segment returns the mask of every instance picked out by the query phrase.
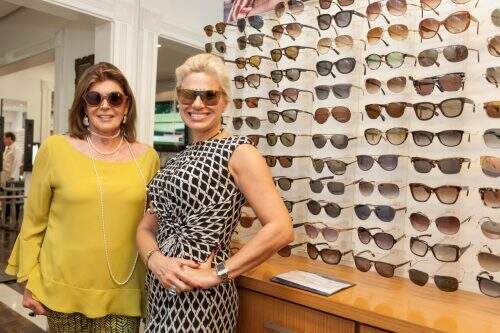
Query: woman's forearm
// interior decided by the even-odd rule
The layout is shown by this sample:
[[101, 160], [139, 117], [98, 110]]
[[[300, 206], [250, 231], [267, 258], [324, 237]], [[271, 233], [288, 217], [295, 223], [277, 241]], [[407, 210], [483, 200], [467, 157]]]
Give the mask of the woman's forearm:
[[266, 260], [283, 247], [293, 241], [294, 237], [293, 230], [290, 223], [288, 227], [283, 227], [283, 223], [268, 223], [232, 257], [227, 260], [225, 264], [227, 269], [229, 270], [229, 277], [234, 279], [245, 272], [252, 269]]
[[146, 265], [147, 265], [147, 256], [149, 252], [155, 250], [159, 250], [159, 248], [156, 239], [156, 218], [154, 214], [146, 213], [137, 230], [136, 239], [139, 254]]

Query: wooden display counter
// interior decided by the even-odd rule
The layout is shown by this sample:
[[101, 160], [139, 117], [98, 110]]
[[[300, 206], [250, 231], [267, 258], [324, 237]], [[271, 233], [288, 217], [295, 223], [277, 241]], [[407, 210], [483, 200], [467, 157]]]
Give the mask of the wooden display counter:
[[[240, 314], [237, 332], [242, 333], [274, 332], [281, 333], [366, 333], [401, 332], [415, 333], [420, 332], [452, 332], [475, 333], [500, 332], [500, 299], [463, 291], [448, 293], [440, 291], [431, 284], [423, 287], [416, 286], [406, 278], [383, 278], [374, 271], [363, 273], [351, 267], [326, 265], [319, 260], [314, 262], [307, 258], [293, 256], [286, 258], [275, 256], [253, 270], [238, 278], [237, 282], [240, 295]], [[352, 282], [357, 285], [329, 297], [325, 297], [271, 282], [270, 278], [275, 275], [292, 270], [301, 270], [323, 274]]]

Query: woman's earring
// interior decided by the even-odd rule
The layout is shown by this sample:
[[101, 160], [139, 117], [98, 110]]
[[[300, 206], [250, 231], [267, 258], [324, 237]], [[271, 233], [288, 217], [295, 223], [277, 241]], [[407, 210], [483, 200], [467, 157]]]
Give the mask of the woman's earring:
[[125, 124], [126, 124], [127, 119], [127, 115], [125, 113], [122, 123]]
[[86, 127], [88, 127], [90, 125], [89, 120], [87, 116], [88, 115], [85, 115], [82, 120], [83, 125]]

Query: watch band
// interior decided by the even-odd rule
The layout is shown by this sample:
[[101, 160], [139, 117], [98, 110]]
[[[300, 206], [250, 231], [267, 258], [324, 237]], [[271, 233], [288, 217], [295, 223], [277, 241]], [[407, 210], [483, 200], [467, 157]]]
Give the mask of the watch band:
[[217, 276], [221, 279], [222, 283], [227, 283], [231, 281], [228, 274], [229, 272], [227, 268], [226, 267], [224, 262], [220, 262], [215, 265], [215, 268]]

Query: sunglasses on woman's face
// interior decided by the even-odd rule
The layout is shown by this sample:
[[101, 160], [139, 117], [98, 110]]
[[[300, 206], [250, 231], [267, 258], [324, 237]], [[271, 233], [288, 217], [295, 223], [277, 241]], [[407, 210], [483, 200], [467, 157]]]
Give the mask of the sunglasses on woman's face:
[[378, 44], [381, 40], [386, 46], [390, 46], [382, 37], [386, 30], [391, 38], [397, 41], [402, 41], [407, 39], [410, 31], [419, 32], [416, 30], [410, 30], [406, 25], [402, 24], [395, 24], [391, 25], [385, 29], [380, 27], [376, 27], [369, 30], [366, 35], [367, 40], [369, 44], [374, 45]]
[[313, 50], [319, 55], [318, 50], [317, 52], [316, 48], [305, 46], [289, 46], [287, 47], [274, 49], [270, 51], [271, 57], [271, 59], [275, 62], [279, 62], [284, 54], [286, 57], [292, 60], [296, 60], [299, 54], [300, 49], [301, 50]]
[[[391, 15], [396, 16], [402, 16], [406, 14], [408, 5], [419, 7], [421, 7], [417, 5], [413, 4], [408, 4], [406, 0], [387, 0], [385, 3], [388, 11]], [[391, 23], [387, 18], [382, 12], [382, 1], [376, 1], [376, 2], [369, 4], [366, 9], [366, 13], [368, 21], [374, 21], [381, 15], [389, 25]]]
[[294, 159], [305, 158], [311, 159], [312, 161], [312, 157], [307, 155], [291, 156], [280, 156], [264, 155], [263, 157], [265, 158], [266, 162], [269, 167], [273, 167], [276, 166], [276, 162], [279, 162], [280, 166], [284, 168], [290, 168], [293, 164]]
[[257, 108], [259, 104], [259, 100], [270, 100], [269, 98], [263, 97], [248, 97], [244, 99], [245, 100], [239, 98], [237, 99], [233, 99], [233, 103], [234, 103], [236, 109], [241, 109], [243, 105], [243, 102], [244, 100], [248, 108]]
[[118, 107], [122, 106], [127, 99], [129, 97], [120, 92], [111, 92], [107, 95], [101, 94], [96, 91], [87, 91], [83, 97], [83, 100], [86, 102], [87, 106], [93, 107], [97, 107], [101, 105], [104, 100], [106, 100], [108, 105], [112, 107]]
[[[442, 216], [435, 219], [434, 222], [438, 230], [442, 233], [448, 235], [454, 235], [459, 231], [461, 224], [465, 223], [471, 220], [472, 217], [470, 216], [461, 221], [457, 217], [453, 216]], [[424, 232], [428, 229], [432, 222], [426, 215], [421, 212], [417, 212], [410, 214], [409, 219], [414, 229], [420, 232]]]
[[421, 239], [423, 237], [429, 237], [433, 236], [429, 234], [425, 234], [417, 237], [410, 237], [410, 249], [412, 253], [423, 258], [427, 253], [430, 249], [436, 259], [443, 262], [457, 262], [459, 259], [471, 245], [470, 243], [464, 247], [460, 247], [456, 245], [447, 244], [443, 244], [437, 243], [431, 246], [428, 243]]
[[267, 114], [269, 122], [274, 124], [278, 122], [279, 119], [281, 115], [281, 117], [285, 123], [292, 123], [296, 121], [298, 113], [303, 113], [308, 114], [312, 116], [313, 115], [309, 112], [301, 110], [293, 109], [288, 109], [280, 112], [273, 110], [267, 112]]
[[382, 183], [378, 183], [374, 181], [367, 181], [361, 180], [363, 181], [359, 181], [358, 187], [360, 192], [363, 196], [370, 196], [374, 191], [376, 185], [377, 190], [384, 198], [393, 199], [397, 198], [399, 196], [400, 190], [407, 186], [399, 187], [397, 184], [381, 182]]
[[468, 163], [468, 169], [470, 167], [471, 160], [467, 158], [447, 158], [434, 160], [420, 157], [412, 157], [411, 160], [415, 170], [420, 173], [429, 173], [436, 165], [443, 174], [456, 174], [460, 173], [463, 163]]
[[[459, 145], [462, 141], [463, 135], [466, 132], [459, 130], [447, 130], [434, 133], [428, 131], [424, 131], [420, 130], [421, 131], [413, 131], [411, 132], [413, 139], [414, 143], [418, 146], [422, 147], [430, 145], [433, 141], [434, 136], [436, 136], [442, 144], [448, 147], [454, 147]], [[469, 135], [469, 142], [470, 140], [470, 133]]]
[[341, 160], [333, 159], [327, 158], [329, 159], [317, 159], [313, 158], [312, 161], [314, 170], [318, 173], [322, 172], [325, 164], [331, 172], [335, 175], [341, 175], [345, 174], [347, 167], [348, 166], [354, 163], [355, 163], [355, 161], [347, 163]]
[[[387, 80], [386, 85], [391, 92], [396, 93], [400, 93], [405, 89], [407, 80], [405, 76], [395, 77]], [[384, 95], [386, 94], [382, 87], [382, 83], [378, 79], [370, 78], [365, 79], [365, 88], [368, 93], [373, 94], [377, 93], [381, 90]]]
[[391, 171], [397, 168], [398, 164], [399, 157], [405, 157], [407, 156], [390, 154], [386, 154], [384, 155], [375, 156], [367, 155], [357, 155], [356, 158], [358, 166], [362, 171], [367, 171], [371, 169], [376, 161], [382, 169], [387, 171]]
[[475, 18], [467, 11], [459, 11], [451, 14], [442, 21], [437, 20], [432, 18], [428, 18], [423, 20], [419, 23], [419, 33], [422, 39], [428, 39], [432, 38], [437, 35], [442, 42], [443, 40], [438, 31], [441, 25], [443, 25], [447, 31], [452, 34], [456, 34], [461, 33], [467, 30], [470, 25], [470, 22], [473, 21], [477, 23], [477, 34], [479, 31], [479, 21]]
[[[316, 63], [316, 70], [319, 75], [324, 76], [331, 74], [335, 78], [336, 76], [332, 70], [334, 66], [340, 74], [347, 74], [353, 71], [355, 67], [357, 62], [354, 58], [350, 57], [346, 57], [333, 62], [326, 60], [321, 60]], [[366, 74], [366, 65], [362, 64], [365, 69]]]
[[256, 89], [260, 86], [261, 82], [261, 79], [271, 79], [271, 77], [261, 74], [250, 74], [245, 77], [246, 76], [238, 76], [234, 77], [234, 81], [236, 89], [243, 89], [245, 86], [245, 82], [247, 83], [249, 87]]
[[303, 28], [306, 28], [314, 30], [318, 33], [318, 36], [320, 36], [320, 31], [315, 27], [296, 22], [293, 23], [281, 24], [280, 24], [273, 26], [271, 30], [275, 39], [280, 39], [286, 31], [286, 34], [293, 40], [294, 40], [300, 36], [302, 32]]
[[488, 252], [481, 250], [477, 255], [478, 261], [481, 267], [486, 270], [490, 272], [496, 272], [500, 271], [500, 255], [494, 254], [489, 246], [485, 245], [484, 244], [483, 249], [485, 248]]
[[313, 102], [314, 100], [314, 95], [312, 91], [293, 88], [287, 88], [281, 92], [277, 90], [272, 90], [268, 92], [269, 97], [271, 102], [274, 104], [278, 105], [279, 101], [281, 100], [281, 96], [283, 96], [283, 99], [287, 102], [291, 103], [295, 103], [297, 101], [299, 93], [301, 92], [306, 93], [310, 93], [312, 97]]
[[500, 77], [500, 66], [496, 66], [498, 67], [490, 67], [486, 69], [486, 72], [485, 77], [488, 82], [494, 85], [498, 88], [499, 87]]
[[338, 238], [340, 233], [346, 231], [354, 230], [356, 228], [337, 228], [328, 226], [322, 222], [306, 222], [302, 223], [294, 224], [293, 227], [296, 228], [303, 226], [305, 230], [307, 236], [312, 239], [316, 239], [319, 235], [321, 233], [326, 241], [335, 242]]
[[352, 49], [354, 45], [354, 41], [358, 41], [362, 42], [364, 46], [364, 50], [366, 50], [366, 42], [361, 39], [355, 39], [348, 35], [340, 35], [332, 39], [332, 38], [328, 37], [322, 38], [317, 42], [317, 49], [320, 54], [327, 54], [332, 49], [336, 54], [340, 54], [338, 50], [332, 47], [333, 42], [338, 49], [346, 49], [344, 50]]
[[352, 87], [359, 89], [362, 91], [364, 90], [360, 87], [352, 84], [337, 84], [333, 85], [321, 85], [314, 87], [316, 95], [319, 100], [324, 100], [328, 98], [331, 89], [334, 96], [339, 99], [345, 99], [350, 97]]
[[314, 73], [317, 78], [317, 73], [313, 70], [306, 69], [300, 68], [288, 68], [290, 69], [280, 70], [274, 70], [270, 72], [271, 77], [273, 81], [273, 82], [277, 83], [281, 82], [282, 78], [285, 77], [290, 81], [294, 82], [298, 80], [303, 72], [310, 72]]
[[277, 39], [269, 35], [261, 33], [256, 33], [258, 34], [253, 34], [237, 38], [237, 43], [240, 50], [245, 50], [247, 45], [248, 44], [259, 49], [261, 52], [262, 50], [261, 46], [264, 44], [264, 38], [268, 38], [275, 41], [279, 46]]
[[[358, 227], [357, 229], [358, 237], [361, 242], [366, 245], [373, 239], [376, 245], [380, 248], [384, 250], [389, 250], [393, 248], [395, 244], [406, 236], [404, 234], [396, 239], [393, 235], [385, 232], [380, 228], [376, 227], [374, 228], [370, 228]], [[381, 230], [374, 234], [371, 233], [372, 230]]]
[[457, 290], [461, 282], [456, 277], [441, 275], [437, 275], [435, 274], [431, 276], [427, 273], [423, 271], [412, 268], [408, 270], [409, 275], [409, 279], [418, 286], [422, 286], [426, 285], [429, 279], [433, 278], [435, 284], [438, 289], [445, 292], [453, 292]]
[[465, 76], [465, 72], [457, 72], [455, 73], [449, 73], [444, 75], [436, 76], [429, 77], [417, 80], [410, 76], [410, 80], [412, 80], [415, 90], [419, 95], [424, 96], [431, 94], [433, 91], [436, 85], [440, 92], [449, 91], [458, 91], [461, 87], [462, 91], [464, 88]]
[[463, 61], [467, 58], [469, 54], [469, 50], [477, 52], [477, 60], [479, 63], [479, 50], [467, 48], [466, 46], [462, 45], [452, 45], [441, 48], [427, 49], [422, 51], [418, 54], [417, 59], [419, 64], [424, 67], [428, 67], [433, 65], [440, 66], [439, 62], [437, 62], [438, 57], [439, 53], [442, 53], [445, 59], [450, 62], [454, 63]]
[[500, 223], [498, 222], [493, 221], [490, 217], [482, 217], [478, 222], [481, 228], [483, 235], [489, 239], [495, 240], [496, 239], [500, 239]]
[[324, 124], [328, 119], [330, 115], [337, 121], [341, 123], [345, 123], [349, 121], [351, 117], [351, 111], [347, 107], [341, 106], [337, 106], [330, 108], [324, 107], [316, 109], [313, 117], [316, 122], [320, 124]]
[[385, 109], [386, 113], [390, 116], [394, 118], [398, 118], [403, 115], [406, 108], [412, 106], [412, 104], [405, 102], [393, 102], [386, 104], [369, 104], [365, 105], [365, 110], [367, 114], [370, 119], [377, 119], [379, 116], [385, 122], [385, 118], [382, 114], [382, 109]]
[[224, 35], [227, 26], [232, 26], [236, 27], [237, 25], [229, 23], [223, 22], [218, 22], [215, 26], [211, 25], [207, 25], [204, 27], [204, 31], [207, 36], [210, 37], [213, 35], [214, 29], [215, 27], [215, 32], [216, 32], [221, 35], [226, 39], [228, 38]]
[[424, 184], [418, 183], [410, 183], [409, 185], [413, 199], [419, 202], [424, 202], [428, 201], [432, 193], [434, 193], [439, 201], [444, 204], [454, 204], [458, 199], [461, 190], [467, 190], [466, 195], [468, 196], [469, 191], [468, 187], [464, 186], [445, 185], [437, 187], [431, 187]]
[[417, 118], [424, 121], [433, 118], [434, 115], [438, 116], [437, 109], [441, 110], [441, 112], [445, 117], [452, 118], [458, 117], [462, 114], [465, 104], [471, 104], [473, 107], [473, 112], [475, 112], [475, 102], [467, 98], [452, 98], [444, 100], [437, 104], [430, 102], [422, 102], [414, 104], [413, 105]]
[[370, 253], [372, 257], [376, 257], [370, 250], [366, 250], [361, 252], [354, 256], [354, 260], [356, 268], [363, 272], [368, 272], [374, 264], [376, 270], [378, 274], [384, 277], [389, 278], [393, 277], [396, 269], [405, 265], [411, 261], [407, 261], [397, 265], [392, 264], [385, 262], [380, 261], [376, 261], [360, 256], [364, 253]]
[[397, 209], [387, 205], [379, 205], [363, 204], [355, 205], [354, 210], [357, 217], [361, 220], [367, 220], [370, 216], [373, 211], [378, 219], [384, 222], [390, 222], [395, 219], [396, 212], [404, 210], [406, 213], [406, 207], [397, 208]]
[[261, 124], [261, 122], [266, 121], [266, 119], [260, 119], [254, 116], [244, 116], [240, 117], [234, 117], [232, 120], [233, 128], [237, 130], [241, 129], [243, 122], [250, 128], [253, 129], [259, 129]]
[[380, 142], [382, 138], [393, 145], [400, 145], [405, 142], [408, 135], [408, 129], [400, 127], [395, 127], [382, 132], [381, 130], [374, 128], [369, 128], [364, 131], [364, 135], [367, 142], [371, 145], [376, 145]]
[[310, 213], [314, 215], [316, 215], [320, 214], [322, 208], [324, 209], [326, 214], [330, 217], [335, 218], [339, 216], [340, 216], [342, 210], [354, 207], [352, 206], [342, 207], [340, 206], [336, 203], [331, 202], [327, 202], [323, 200], [318, 201], [310, 199], [307, 203], [307, 207]]
[[479, 288], [482, 293], [488, 296], [496, 298], [500, 297], [500, 284], [499, 282], [494, 280], [494, 278], [491, 274], [486, 271], [481, 271], [476, 278], [478, 282]]
[[[366, 16], [354, 10], [343, 10], [338, 12], [333, 15], [329, 14], [321, 14], [317, 16], [318, 26], [320, 30], [325, 30], [329, 29], [332, 24], [332, 19], [338, 27], [343, 28], [349, 26], [352, 20], [352, 16], [355, 15], [366, 19]], [[335, 26], [333, 27], [335, 31], [336, 32]]]
[[356, 139], [358, 137], [353, 137], [349, 138], [347, 135], [341, 134], [316, 134], [312, 135], [312, 140], [315, 147], [319, 149], [324, 147], [329, 140], [330, 142], [334, 148], [339, 149], [343, 149], [347, 148], [349, 141]]
[[494, 208], [500, 208], [500, 189], [496, 188], [479, 188], [479, 192], [484, 205], [487, 207]]
[[196, 90], [177, 88], [177, 97], [180, 104], [189, 105], [193, 104], [199, 96], [202, 102], [206, 106], [213, 106], [218, 105], [221, 98], [224, 94], [224, 92], [216, 90]]
[[500, 176], [500, 158], [492, 156], [481, 156], [480, 158], [480, 162], [481, 168], [484, 174], [490, 177], [491, 177], [495, 178]]
[[299, 0], [286, 0], [288, 1], [283, 1], [276, 4], [274, 10], [275, 15], [277, 18], [281, 18], [286, 11], [287, 6], [288, 8], [287, 14], [288, 14], [295, 20], [296, 20], [295, 16], [293, 14], [297, 15], [303, 12], [304, 10], [304, 5], [303, 1]]
[[208, 53], [212, 53], [212, 49], [213, 51], [212, 45], [214, 46], [216, 50], [220, 53], [226, 53], [227, 47], [224, 41], [218, 41], [214, 43], [210, 43], [210, 42], [205, 44], [205, 51]]
[[[415, 58], [415, 56], [401, 52], [395, 51], [396, 52], [391, 52], [385, 55], [371, 54], [365, 58], [366, 64], [370, 69], [375, 70], [379, 68], [382, 62], [386, 63], [389, 67], [394, 69], [402, 66], [406, 58], [410, 57], [411, 58]], [[416, 64], [416, 58], [415, 60], [414, 67]]]

